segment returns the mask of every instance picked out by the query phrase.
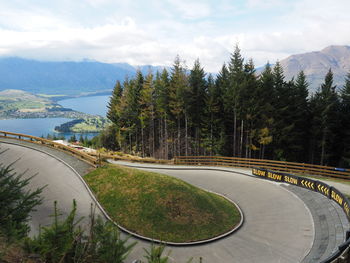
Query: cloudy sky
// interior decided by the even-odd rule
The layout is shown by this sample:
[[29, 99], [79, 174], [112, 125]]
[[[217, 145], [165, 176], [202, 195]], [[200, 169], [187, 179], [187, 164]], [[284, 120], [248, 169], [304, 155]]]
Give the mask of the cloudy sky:
[[177, 53], [190, 68], [197, 57], [208, 72], [217, 72], [224, 62], [228, 60], [235, 44], [238, 43], [245, 58], [252, 58], [257, 66], [284, 58], [292, 54], [318, 50], [330, 45], [350, 45], [350, 0], [182, 0], [26, 0], [0, 0], [0, 56], [14, 56], [51, 61], [62, 60], [78, 61], [88, 59], [106, 62], [125, 62], [135, 65], [151, 64], [156, 65], [171, 65]]

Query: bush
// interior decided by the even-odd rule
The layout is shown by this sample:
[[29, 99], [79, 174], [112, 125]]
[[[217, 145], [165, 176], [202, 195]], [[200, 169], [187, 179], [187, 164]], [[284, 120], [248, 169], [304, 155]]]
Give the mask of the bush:
[[97, 263], [101, 262], [116, 263], [122, 263], [130, 253], [136, 242], [127, 244], [128, 239], [121, 239], [119, 229], [108, 221], [103, 221], [100, 217], [96, 220], [93, 212], [91, 213], [89, 231], [84, 231], [79, 225], [80, 219], [76, 219], [76, 202], [73, 200], [73, 207], [69, 215], [63, 220], [59, 220], [60, 214], [57, 208], [57, 204], [55, 201], [54, 220], [53, 224], [47, 227], [42, 227], [39, 235], [33, 238], [27, 238], [25, 245], [25, 250], [29, 253], [33, 253], [39, 255], [44, 262], [51, 263], [67, 263], [76, 262]]

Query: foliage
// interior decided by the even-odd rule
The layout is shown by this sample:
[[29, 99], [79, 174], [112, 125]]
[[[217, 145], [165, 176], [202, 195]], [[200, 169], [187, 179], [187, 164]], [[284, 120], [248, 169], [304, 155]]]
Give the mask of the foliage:
[[31, 253], [35, 253], [41, 255], [41, 256], [45, 262], [60, 262], [61, 260], [65, 260], [73, 254], [76, 244], [76, 237], [81, 234], [81, 230], [77, 228], [77, 222], [75, 221], [76, 209], [76, 205], [75, 201], [74, 201], [72, 210], [65, 220], [61, 221], [59, 219], [60, 214], [57, 207], [57, 203], [55, 200], [54, 207], [54, 212], [53, 217], [54, 221], [52, 225], [47, 227], [42, 227], [38, 236], [32, 239], [28, 238], [26, 241], [26, 250]]
[[110, 112], [110, 117], [116, 128], [116, 149], [132, 154], [167, 159], [183, 155], [220, 155], [251, 158], [262, 158], [330, 165], [334, 166], [343, 165], [350, 167], [349, 156], [350, 151], [344, 142], [350, 141], [344, 129], [347, 125], [349, 114], [347, 110], [346, 89], [339, 94], [333, 83], [333, 75], [330, 69], [318, 92], [309, 95], [305, 74], [301, 71], [295, 78], [287, 81], [284, 76], [282, 65], [277, 61], [273, 68], [268, 62], [260, 74], [256, 74], [253, 61], [244, 59], [237, 45], [228, 62], [224, 64], [215, 79], [206, 74], [198, 59], [189, 71], [178, 55], [175, 59], [173, 66], [169, 72], [165, 69], [154, 76], [150, 74], [145, 77], [139, 72], [134, 79], [126, 79], [122, 86], [116, 85], [109, 107], [116, 110]]
[[[141, 263], [166, 263], [170, 262], [170, 257], [171, 251], [170, 249], [166, 255], [164, 255], [166, 247], [162, 244], [158, 245], [151, 244], [150, 248], [149, 249], [145, 249], [144, 247], [145, 254], [144, 257], [147, 261], [146, 262], [140, 261], [138, 262]], [[193, 262], [193, 258], [191, 258], [186, 262], [189, 263]], [[202, 258], [199, 258], [199, 263], [203, 263]]]
[[62, 263], [79, 262], [96, 263], [101, 262], [120, 263], [124, 262], [136, 243], [134, 242], [127, 244], [128, 239], [121, 239], [119, 230], [110, 221], [103, 221], [99, 216], [96, 220], [94, 213], [92, 212], [90, 218], [90, 225], [88, 231], [83, 229], [79, 226], [81, 219], [76, 219], [76, 211], [77, 207], [75, 201], [73, 201], [73, 208], [66, 218], [60, 220], [61, 215], [57, 208], [57, 202], [54, 206], [53, 224], [42, 228], [38, 236], [31, 238], [27, 238], [25, 244], [25, 248], [28, 253], [34, 253], [40, 255], [43, 261], [49, 263]]
[[170, 253], [169, 251], [167, 255], [163, 255], [165, 248], [165, 246], [161, 245], [160, 246], [156, 246], [153, 244], [152, 244], [149, 250], [145, 249], [144, 248], [145, 253], [146, 253], [144, 257], [146, 258], [147, 262], [148, 263], [168, 263], [169, 261], [169, 257]]

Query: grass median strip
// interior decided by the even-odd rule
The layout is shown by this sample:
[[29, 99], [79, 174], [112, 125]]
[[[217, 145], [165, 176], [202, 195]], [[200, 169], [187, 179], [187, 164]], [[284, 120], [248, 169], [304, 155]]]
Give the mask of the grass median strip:
[[131, 231], [150, 238], [171, 242], [190, 242], [208, 239], [222, 234], [230, 230], [240, 222], [240, 214], [237, 208], [230, 202], [224, 198], [215, 194], [207, 192], [191, 185], [181, 180], [165, 175], [134, 169], [113, 165], [108, 165], [99, 168], [88, 174], [84, 178], [91, 188], [100, 202], [107, 212], [117, 223]]

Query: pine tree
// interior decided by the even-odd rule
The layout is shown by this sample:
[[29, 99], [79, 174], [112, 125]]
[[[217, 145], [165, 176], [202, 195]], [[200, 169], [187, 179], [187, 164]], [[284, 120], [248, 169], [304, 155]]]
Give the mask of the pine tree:
[[[188, 78], [185, 67], [181, 63], [179, 56], [177, 56], [174, 62], [170, 78], [169, 93], [169, 108], [175, 122], [175, 126], [177, 126], [176, 139], [172, 141], [174, 142], [173, 149], [173, 155], [182, 155], [182, 151], [181, 142], [182, 144], [181, 135], [181, 126], [182, 128], [181, 122], [184, 120], [185, 123], [187, 123], [186, 108], [185, 109], [188, 92]], [[185, 154], [187, 153], [188, 147], [185, 147]], [[184, 130], [187, 132], [187, 129]]]
[[225, 108], [227, 108], [224, 103], [228, 103], [225, 96], [228, 92], [230, 84], [229, 76], [229, 72], [225, 63], [224, 63], [220, 71], [219, 72], [215, 81], [215, 85], [217, 90], [220, 90], [220, 96], [219, 100], [221, 104], [220, 108], [220, 112], [219, 116], [221, 120], [220, 124], [220, 130], [219, 134], [220, 134], [219, 140], [220, 148], [220, 154], [225, 155], [229, 155], [232, 150], [228, 134], [226, 131], [228, 130], [228, 125], [229, 121], [226, 117], [226, 113]]
[[190, 125], [192, 128], [191, 134], [194, 138], [194, 155], [200, 155], [200, 148], [202, 135], [201, 132], [203, 128], [205, 116], [205, 111], [207, 92], [207, 82], [206, 82], [204, 69], [202, 68], [198, 59], [197, 59], [194, 64], [189, 76], [189, 82], [188, 99], [186, 103], [189, 107], [186, 107], [186, 111]]
[[159, 147], [160, 157], [164, 159], [169, 159], [169, 153], [168, 136], [169, 138], [168, 128], [170, 120], [170, 117], [169, 100], [170, 102], [169, 93], [170, 84], [168, 71], [164, 68], [161, 74], [157, 72], [155, 83], [154, 82], [155, 88], [155, 108], [158, 120], [158, 137], [159, 137], [158, 141]]
[[112, 95], [109, 102], [107, 107], [108, 109], [107, 114], [107, 118], [113, 123], [118, 126], [119, 124], [119, 119], [118, 112], [117, 108], [120, 102], [120, 101], [122, 94], [122, 89], [121, 85], [119, 81], [117, 81], [115, 85], [113, 90]]
[[204, 109], [205, 111], [202, 117], [202, 128], [203, 140], [202, 144], [205, 151], [204, 155], [209, 154], [210, 156], [215, 155], [220, 153], [222, 146], [219, 139], [220, 137], [220, 133], [222, 124], [222, 120], [220, 114], [222, 104], [221, 101], [221, 92], [220, 88], [216, 85], [212, 75], [210, 74], [208, 78], [207, 85], [207, 92], [205, 104]]
[[318, 162], [322, 165], [335, 165], [337, 162], [337, 149], [335, 149], [336, 143], [338, 136], [337, 128], [339, 124], [339, 101], [338, 96], [335, 90], [337, 88], [333, 84], [333, 74], [331, 70], [329, 70], [325, 77], [325, 79], [319, 90], [312, 99], [313, 127], [312, 125], [314, 143], [313, 144], [313, 156], [312, 160]]
[[350, 72], [345, 79], [345, 84], [340, 93], [341, 101], [341, 118], [340, 116], [341, 124], [340, 128], [341, 127], [340, 131], [342, 139], [341, 142], [342, 149], [340, 165], [343, 167], [350, 167], [350, 121], [349, 123], [350, 117]]
[[140, 94], [144, 80], [141, 72], [138, 70], [135, 79], [125, 79], [123, 86], [124, 87], [121, 99], [118, 107], [117, 108], [119, 119], [120, 131], [120, 135], [117, 134], [118, 140], [123, 147], [125, 151], [136, 154], [139, 152], [140, 138], [140, 133], [141, 127], [139, 117], [141, 108], [139, 102]]
[[251, 146], [253, 150], [259, 150], [259, 158], [264, 158], [265, 154], [266, 146], [270, 144], [273, 140], [272, 133], [274, 122], [274, 115], [275, 109], [273, 104], [275, 100], [274, 78], [272, 70], [270, 64], [268, 63], [259, 78], [257, 89], [257, 102], [256, 124], [254, 129], [252, 133], [252, 138], [253, 138]]
[[280, 63], [277, 61], [274, 67], [273, 72], [273, 87], [275, 95], [272, 102], [275, 109], [273, 114], [274, 122], [272, 133], [273, 133], [273, 141], [272, 145], [273, 149], [273, 159], [281, 160], [285, 160], [290, 150], [290, 147], [293, 143], [293, 139], [291, 133], [294, 126], [294, 122], [293, 113], [291, 109], [292, 106], [290, 101], [293, 96], [294, 80], [287, 83], [285, 80], [283, 69]]
[[310, 132], [310, 123], [311, 119], [309, 106], [308, 95], [309, 97], [308, 88], [308, 84], [306, 80], [306, 76], [302, 70], [297, 76], [295, 83], [293, 87], [292, 101], [290, 103], [290, 111], [292, 114], [294, 124], [291, 136], [293, 138], [293, 142], [290, 146], [289, 153], [285, 158], [289, 161], [304, 162], [308, 159], [308, 155]]
[[243, 156], [243, 150], [245, 150], [244, 157], [250, 157], [251, 153], [252, 135], [256, 120], [258, 105], [258, 97], [261, 95], [257, 93], [257, 88], [258, 84], [256, 75], [255, 74], [255, 67], [251, 58], [244, 66], [244, 81], [240, 90], [240, 94], [241, 102], [240, 106], [241, 118], [240, 151], [240, 156]]
[[244, 79], [244, 70], [243, 66], [244, 60], [241, 55], [238, 45], [236, 45], [235, 49], [233, 54], [231, 54], [231, 58], [228, 66], [229, 74], [229, 85], [224, 95], [224, 102], [223, 100], [224, 106], [225, 114], [228, 121], [226, 126], [227, 132], [231, 131], [232, 137], [232, 155], [235, 156], [237, 155], [237, 140], [238, 142], [237, 133], [237, 119], [240, 114], [238, 111], [241, 100], [239, 96], [242, 83]]
[[[154, 93], [153, 78], [153, 74], [149, 73], [144, 81], [142, 89], [140, 93], [139, 103], [140, 105], [140, 113], [139, 117], [141, 126], [141, 138], [142, 136], [141, 143], [142, 155], [144, 158], [145, 154], [153, 156], [155, 151], [154, 134], [154, 104], [153, 97]], [[148, 145], [147, 145], [145, 135], [145, 128], [149, 127], [148, 138]], [[146, 153], [147, 146], [148, 146], [148, 152]]]
[[40, 196], [44, 187], [33, 190], [28, 190], [28, 186], [33, 177], [33, 176], [25, 179], [23, 174], [17, 174], [10, 165], [8, 166], [0, 163], [0, 207], [1, 205], [0, 214], [0, 235], [5, 237], [10, 241], [25, 237], [28, 233], [30, 229], [27, 222], [30, 217], [30, 212], [35, 211], [35, 207], [41, 203], [42, 199]]

